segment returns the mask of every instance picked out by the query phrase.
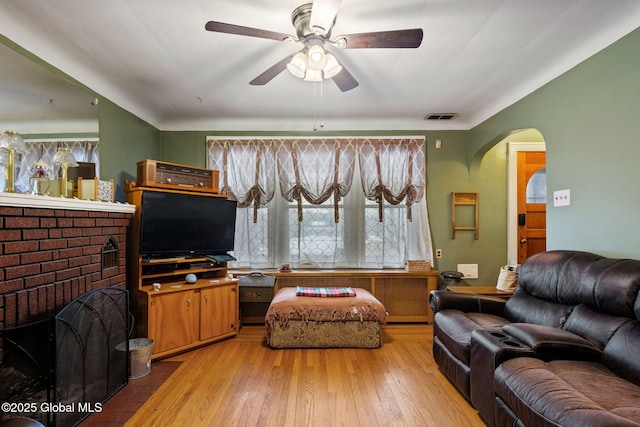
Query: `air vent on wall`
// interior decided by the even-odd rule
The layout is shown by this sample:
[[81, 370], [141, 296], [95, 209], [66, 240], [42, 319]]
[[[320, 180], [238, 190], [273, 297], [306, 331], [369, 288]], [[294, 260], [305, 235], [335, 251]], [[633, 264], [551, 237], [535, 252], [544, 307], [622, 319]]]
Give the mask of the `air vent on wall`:
[[459, 113], [430, 113], [424, 117], [424, 120], [451, 120], [457, 117]]

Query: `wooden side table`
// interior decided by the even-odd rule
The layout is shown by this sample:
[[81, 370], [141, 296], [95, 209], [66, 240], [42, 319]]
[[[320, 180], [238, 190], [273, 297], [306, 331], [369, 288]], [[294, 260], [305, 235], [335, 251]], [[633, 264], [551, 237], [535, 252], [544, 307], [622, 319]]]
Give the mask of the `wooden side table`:
[[507, 291], [499, 290], [494, 286], [449, 286], [445, 289], [448, 291], [471, 294], [496, 297], [508, 299], [512, 296], [515, 290], [511, 290]]

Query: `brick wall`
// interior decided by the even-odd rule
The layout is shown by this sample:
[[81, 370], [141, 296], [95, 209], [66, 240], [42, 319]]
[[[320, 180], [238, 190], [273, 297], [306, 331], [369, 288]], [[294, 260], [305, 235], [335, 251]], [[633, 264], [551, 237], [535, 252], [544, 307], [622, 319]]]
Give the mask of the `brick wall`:
[[[126, 236], [131, 214], [109, 212], [0, 206], [0, 329], [23, 325], [34, 321], [53, 316], [73, 299], [87, 291], [106, 286], [116, 286], [126, 288]], [[111, 238], [118, 244], [118, 266], [102, 270], [102, 246]]]

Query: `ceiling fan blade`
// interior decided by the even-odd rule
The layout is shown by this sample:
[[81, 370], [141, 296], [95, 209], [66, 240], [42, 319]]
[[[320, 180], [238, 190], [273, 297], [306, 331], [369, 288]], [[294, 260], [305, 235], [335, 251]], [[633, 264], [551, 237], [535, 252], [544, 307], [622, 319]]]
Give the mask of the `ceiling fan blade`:
[[204, 28], [209, 31], [216, 32], [239, 35], [282, 41], [292, 36], [288, 34], [259, 29], [224, 23], [213, 21], [208, 21]]
[[339, 73], [332, 77], [332, 79], [341, 91], [344, 92], [351, 90], [358, 86], [359, 84], [355, 79], [343, 65], [342, 69]]
[[361, 48], [416, 48], [420, 46], [423, 36], [423, 30], [419, 28], [417, 29], [396, 30], [390, 31], [374, 32], [345, 35], [340, 36], [336, 39], [339, 45], [340, 38], [346, 41], [344, 48], [348, 49]]
[[293, 54], [284, 58], [275, 64], [259, 75], [250, 82], [251, 85], [264, 85], [270, 81], [287, 68], [287, 64], [291, 61]]
[[325, 35], [330, 31], [335, 21], [336, 15], [340, 7], [342, 0], [314, 0], [312, 4], [312, 9], [309, 24], [310, 29], [316, 34]]

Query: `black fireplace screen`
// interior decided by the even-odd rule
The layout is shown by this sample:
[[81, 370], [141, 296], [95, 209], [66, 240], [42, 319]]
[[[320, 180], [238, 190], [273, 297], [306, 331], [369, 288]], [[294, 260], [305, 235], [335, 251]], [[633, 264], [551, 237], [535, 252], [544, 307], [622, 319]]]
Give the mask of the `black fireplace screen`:
[[24, 416], [40, 421], [43, 425], [74, 426], [92, 413], [101, 411], [103, 403], [128, 383], [128, 348], [129, 316], [127, 290], [114, 287], [106, 287], [94, 290], [81, 295], [64, 308], [52, 319], [0, 331], [2, 342], [2, 358], [0, 362], [0, 401], [12, 403], [11, 410], [0, 414], [0, 420], [17, 416]]
[[55, 391], [56, 401], [63, 405], [76, 405], [68, 407], [71, 411], [54, 411], [54, 419], [57, 425], [72, 425], [90, 414], [101, 410], [101, 404], [127, 384], [128, 375], [128, 345], [123, 346], [127, 351], [115, 349], [119, 344], [128, 343], [128, 291], [118, 288], [101, 288], [84, 294], [73, 301], [57, 314], [55, 321], [56, 347], [56, 371]]

